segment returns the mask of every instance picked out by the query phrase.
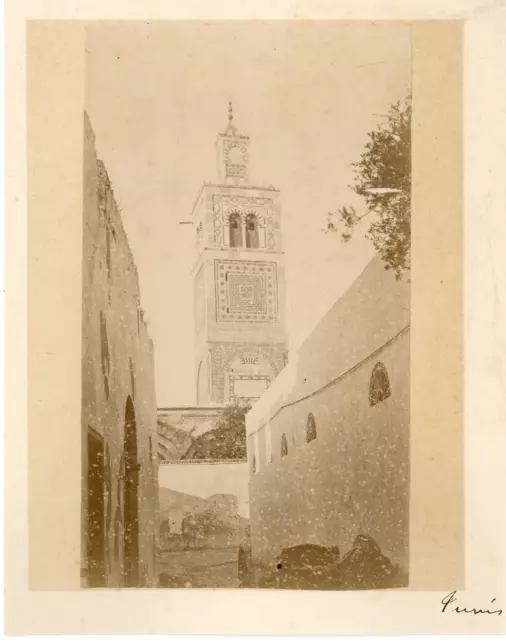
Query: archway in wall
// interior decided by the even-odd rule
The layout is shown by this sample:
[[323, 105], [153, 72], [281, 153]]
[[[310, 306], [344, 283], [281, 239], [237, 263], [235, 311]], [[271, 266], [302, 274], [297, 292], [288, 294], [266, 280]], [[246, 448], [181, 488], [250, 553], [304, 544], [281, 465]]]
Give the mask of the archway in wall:
[[260, 247], [258, 218], [254, 213], [246, 214], [245, 225], [246, 247], [249, 248], [256, 248]]
[[229, 217], [229, 241], [230, 247], [243, 247], [242, 228], [242, 221], [240, 213], [232, 213]]
[[124, 583], [126, 587], [138, 587], [139, 543], [139, 528], [138, 495], [140, 465], [138, 462], [137, 431], [134, 405], [130, 396], [128, 396], [125, 409], [124, 451], [125, 469], [124, 496]]
[[87, 495], [87, 553], [88, 587], [106, 587], [105, 554], [105, 521], [104, 498], [104, 445], [103, 438], [88, 428]]

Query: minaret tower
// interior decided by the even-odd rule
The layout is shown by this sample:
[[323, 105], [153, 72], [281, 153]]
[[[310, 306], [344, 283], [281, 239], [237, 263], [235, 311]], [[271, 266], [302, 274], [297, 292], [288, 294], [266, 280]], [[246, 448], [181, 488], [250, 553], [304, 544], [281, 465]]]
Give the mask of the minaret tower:
[[220, 184], [203, 184], [192, 212], [192, 220], [196, 236], [197, 255], [192, 273], [194, 278], [196, 360], [195, 379], [197, 404], [226, 403], [240, 397], [256, 401], [287, 363], [288, 343], [285, 327], [285, 274], [280, 225], [279, 191], [274, 188], [256, 186], [250, 183], [248, 174], [249, 152], [249, 137], [240, 134], [235, 127], [231, 103], [229, 103], [228, 124], [224, 133], [218, 135], [216, 143]]

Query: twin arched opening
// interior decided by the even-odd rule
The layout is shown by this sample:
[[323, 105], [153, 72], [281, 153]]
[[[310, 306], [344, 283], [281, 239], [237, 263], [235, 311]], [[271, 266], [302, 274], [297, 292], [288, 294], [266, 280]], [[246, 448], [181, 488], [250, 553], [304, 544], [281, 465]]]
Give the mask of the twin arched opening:
[[258, 216], [254, 213], [248, 213], [244, 218], [244, 223], [240, 212], [232, 212], [229, 217], [229, 243], [231, 247], [243, 247], [245, 242], [246, 248], [257, 248], [260, 246], [259, 225]]

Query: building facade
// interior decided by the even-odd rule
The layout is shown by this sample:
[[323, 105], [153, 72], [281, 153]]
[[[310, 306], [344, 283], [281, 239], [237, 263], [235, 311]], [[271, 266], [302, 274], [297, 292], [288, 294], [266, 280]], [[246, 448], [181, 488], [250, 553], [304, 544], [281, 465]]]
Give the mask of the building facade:
[[285, 273], [280, 224], [280, 194], [276, 189], [255, 186], [250, 183], [248, 173], [249, 138], [237, 133], [230, 106], [227, 130], [217, 138], [217, 153], [221, 179], [219, 184], [203, 184], [192, 213], [192, 220], [196, 235], [197, 256], [193, 270], [195, 303], [196, 387], [197, 404], [227, 403], [241, 397], [253, 401], [257, 400], [287, 363], [288, 343], [285, 327]]
[[246, 416], [248, 447], [252, 553], [256, 566], [270, 565], [281, 549], [307, 543], [339, 548], [342, 556], [350, 549], [357, 534], [364, 533], [375, 539], [384, 554], [404, 571], [408, 571], [409, 481], [410, 296], [407, 278], [398, 282], [377, 256], [340, 300], [333, 306], [299, 350], [296, 357]]
[[153, 347], [141, 306], [137, 271], [106, 170], [95, 151], [95, 139], [89, 120], [85, 114], [84, 145], [84, 204], [82, 343], [82, 506], [81, 569], [82, 585], [90, 587], [120, 587], [155, 586], [157, 582], [157, 562], [156, 558], [158, 493], [157, 429]]

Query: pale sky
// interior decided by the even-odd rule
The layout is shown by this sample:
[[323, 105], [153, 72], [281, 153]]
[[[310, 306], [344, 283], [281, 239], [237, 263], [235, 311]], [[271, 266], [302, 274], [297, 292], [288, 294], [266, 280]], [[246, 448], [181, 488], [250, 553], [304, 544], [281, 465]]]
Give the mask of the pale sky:
[[196, 466], [192, 464], [164, 464], [159, 466], [159, 483], [161, 487], [165, 487], [170, 489], [206, 499], [216, 494], [235, 495], [238, 499], [238, 513], [243, 517], [249, 518], [249, 498], [248, 483], [249, 471], [248, 462], [243, 463], [217, 464], [198, 464], [198, 473], [196, 473]]
[[178, 225], [179, 221], [188, 218], [202, 182], [216, 180], [215, 139], [227, 124], [228, 100], [233, 101], [235, 122], [240, 132], [250, 136], [250, 179], [256, 184], [271, 184], [281, 191], [282, 225], [287, 274], [289, 348], [295, 349], [373, 257], [373, 247], [358, 228], [351, 243], [343, 244], [337, 234], [323, 234], [328, 212], [346, 204], [354, 204], [359, 211], [363, 204], [349, 189], [353, 176], [350, 164], [360, 158], [369, 132], [383, 117], [390, 104], [407, 96], [411, 81], [411, 32], [410, 25], [378, 23], [256, 23], [121, 22], [94, 24], [88, 28], [86, 92], [86, 106], [95, 132], [98, 155], [106, 164], [140, 276], [141, 298], [155, 347], [157, 402], [160, 407], [195, 403], [195, 380], [193, 352], [193, 283], [189, 273], [194, 259], [194, 231], [191, 225]]

